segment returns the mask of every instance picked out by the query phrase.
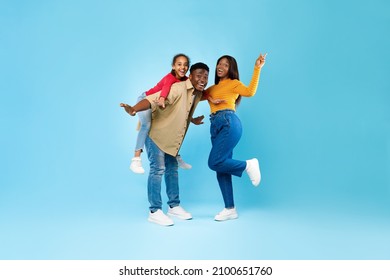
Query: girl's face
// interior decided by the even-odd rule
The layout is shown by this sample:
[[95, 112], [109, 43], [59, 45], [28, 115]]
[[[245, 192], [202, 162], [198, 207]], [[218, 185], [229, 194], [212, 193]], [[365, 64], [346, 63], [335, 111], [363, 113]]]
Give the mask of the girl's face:
[[222, 80], [228, 79], [228, 74], [230, 65], [229, 64], [228, 60], [226, 58], [222, 58], [218, 63], [216, 67], [216, 73], [218, 77]]
[[186, 74], [188, 70], [189, 67], [187, 58], [182, 56], [176, 58], [174, 65], [172, 65], [172, 70], [174, 70], [176, 78], [178, 79], [182, 79]]

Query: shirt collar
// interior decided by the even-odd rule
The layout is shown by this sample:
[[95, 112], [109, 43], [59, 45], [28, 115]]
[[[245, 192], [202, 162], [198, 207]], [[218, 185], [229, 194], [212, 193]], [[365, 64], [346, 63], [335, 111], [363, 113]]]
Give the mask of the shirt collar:
[[195, 90], [194, 87], [191, 82], [190, 79], [188, 79], [184, 82], [186, 82], [187, 91], [189, 89], [191, 89]]

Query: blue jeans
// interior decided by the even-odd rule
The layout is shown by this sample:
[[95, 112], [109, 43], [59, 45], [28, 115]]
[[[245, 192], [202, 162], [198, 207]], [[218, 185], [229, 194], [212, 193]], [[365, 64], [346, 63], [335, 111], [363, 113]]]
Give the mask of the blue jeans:
[[[138, 151], [143, 149], [145, 144], [145, 141], [150, 129], [151, 123], [151, 114], [152, 116], [151, 109], [147, 110], [138, 112], [137, 114], [139, 118], [141, 126], [137, 137], [135, 151]], [[141, 100], [145, 99], [146, 96], [145, 92], [138, 97], [137, 102], [141, 101]]]
[[148, 199], [150, 204], [149, 208], [151, 212], [157, 211], [158, 209], [162, 209], [161, 191], [162, 177], [164, 175], [167, 197], [168, 195], [168, 200], [167, 204], [171, 207], [179, 206], [180, 202], [179, 195], [178, 170], [178, 164], [176, 159], [177, 158], [165, 153], [159, 149], [157, 145], [148, 137], [146, 137], [146, 148], [150, 164], [150, 168], [147, 187], [148, 191]]
[[244, 161], [233, 159], [233, 150], [240, 140], [242, 133], [242, 127], [239, 119], [233, 110], [221, 110], [214, 114], [210, 115], [210, 120], [211, 124], [210, 129], [212, 148], [209, 156], [208, 163], [209, 167], [216, 172], [218, 182], [221, 190], [225, 205], [225, 208], [230, 208], [234, 207], [234, 203], [232, 179], [232, 175], [240, 177], [246, 168], [246, 161]]

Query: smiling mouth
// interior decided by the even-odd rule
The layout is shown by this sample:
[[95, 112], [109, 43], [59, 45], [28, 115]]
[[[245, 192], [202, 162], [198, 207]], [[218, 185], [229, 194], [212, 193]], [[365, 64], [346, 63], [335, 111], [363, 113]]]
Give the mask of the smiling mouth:
[[205, 84], [198, 84], [198, 88], [203, 89], [205, 88]]

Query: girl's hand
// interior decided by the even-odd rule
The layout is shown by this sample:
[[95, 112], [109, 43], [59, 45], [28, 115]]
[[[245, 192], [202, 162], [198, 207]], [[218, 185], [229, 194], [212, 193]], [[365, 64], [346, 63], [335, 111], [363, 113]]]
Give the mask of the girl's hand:
[[256, 61], [255, 66], [256, 64], [256, 67], [262, 68], [264, 66], [266, 57], [267, 55], [267, 53], [263, 54], [265, 55], [260, 54], [260, 55]]
[[165, 98], [164, 97], [160, 97], [157, 101], [157, 103], [156, 101], [157, 105], [163, 108], [165, 108]]

